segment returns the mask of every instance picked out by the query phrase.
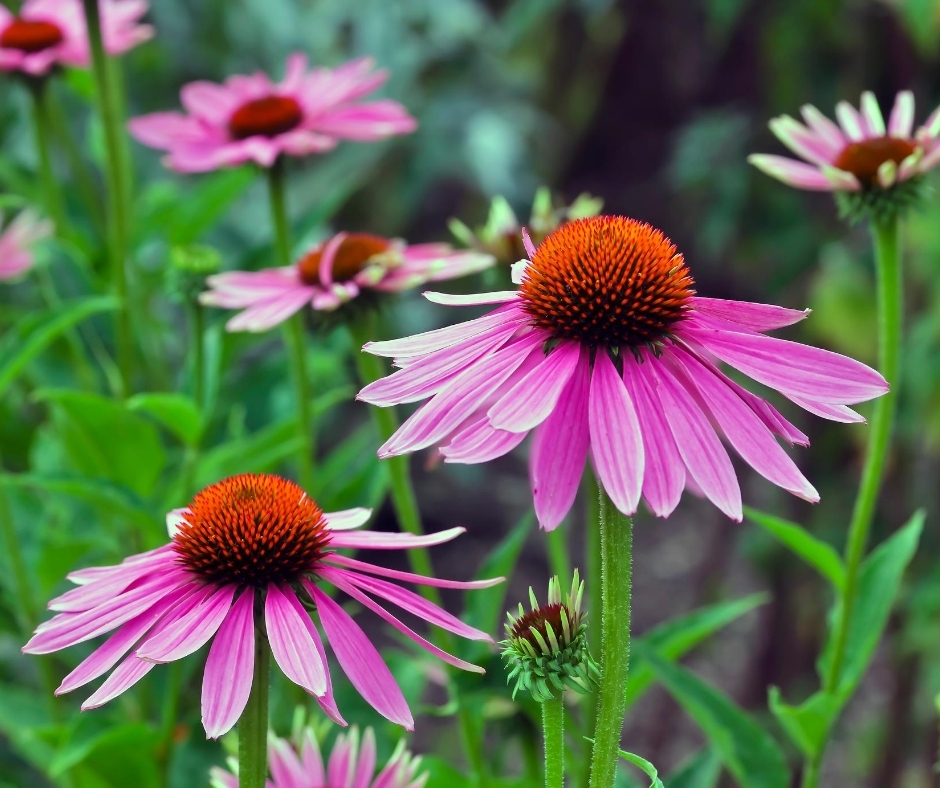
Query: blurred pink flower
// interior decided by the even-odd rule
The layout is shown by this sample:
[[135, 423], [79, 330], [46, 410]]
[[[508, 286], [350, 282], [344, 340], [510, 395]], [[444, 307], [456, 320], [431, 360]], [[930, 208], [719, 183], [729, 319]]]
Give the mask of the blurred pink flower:
[[[13, 14], [6, 8], [0, 5], [0, 71], [21, 71], [34, 76], [43, 75], [57, 65], [81, 67], [89, 67], [91, 58], [82, 0], [25, 0], [18, 15]], [[148, 11], [147, 0], [99, 0], [103, 39], [106, 52], [111, 55], [119, 55], [154, 36], [153, 27], [138, 22]]]
[[409, 245], [404, 242], [367, 234], [342, 232], [319, 244], [292, 266], [253, 272], [228, 272], [208, 277], [207, 283], [211, 289], [200, 295], [200, 302], [205, 305], [231, 309], [245, 309], [226, 323], [229, 331], [262, 332], [279, 324], [309, 304], [317, 311], [333, 311], [367, 291], [398, 292], [431, 281], [447, 280], [483, 270], [496, 262], [491, 255], [470, 251], [455, 251], [449, 245], [436, 243]]
[[548, 530], [556, 528], [572, 506], [589, 453], [601, 484], [622, 513], [633, 514], [642, 495], [653, 514], [667, 517], [675, 508], [685, 487], [702, 493], [727, 515], [740, 521], [743, 507], [737, 477], [719, 432], [755, 470], [782, 488], [811, 502], [818, 494], [774, 438], [805, 446], [809, 440], [766, 401], [744, 389], [718, 369], [719, 360], [777, 391], [808, 411], [835, 421], [861, 421], [847, 405], [880, 396], [889, 388], [880, 374], [865, 365], [834, 353], [766, 336], [762, 333], [799, 322], [807, 313], [769, 305], [697, 297], [685, 260], [668, 238], [650, 225], [616, 215], [577, 219], [558, 228], [535, 249], [525, 236], [529, 257], [512, 268], [518, 290], [460, 296], [425, 293], [434, 302], [456, 306], [498, 304], [496, 309], [475, 320], [403, 339], [366, 344], [364, 351], [393, 358], [399, 371], [364, 388], [357, 398], [382, 407], [428, 399], [378, 451], [381, 458], [438, 446], [446, 462], [479, 463], [507, 454], [534, 430], [530, 459], [530, 479], [539, 523]]
[[810, 104], [801, 109], [806, 126], [786, 115], [774, 119], [768, 124], [780, 141], [807, 163], [776, 155], [755, 154], [748, 157], [749, 162], [767, 174], [791, 186], [811, 190], [856, 192], [874, 187], [886, 189], [940, 165], [940, 107], [934, 111], [923, 126], [914, 132], [914, 96], [909, 90], [898, 93], [887, 126], [872, 92], [862, 93], [860, 112], [844, 100], [836, 106], [837, 125]]
[[416, 594], [380, 577], [445, 588], [480, 589], [502, 581], [447, 581], [389, 569], [340, 555], [336, 549], [400, 550], [437, 545], [453, 539], [465, 529], [455, 528], [421, 537], [408, 534], [352, 531], [367, 522], [371, 510], [358, 508], [326, 515], [296, 484], [272, 475], [242, 474], [211, 485], [195, 496], [188, 509], [175, 510], [167, 516], [170, 544], [127, 558], [118, 566], [83, 569], [68, 576], [78, 587], [49, 602], [56, 615], [39, 626], [23, 652], [47, 655], [114, 630], [114, 634], [64, 679], [56, 694], [71, 692], [117, 667], [82, 706], [83, 710], [100, 706], [126, 691], [158, 664], [182, 659], [213, 640], [206, 662], [202, 690], [203, 725], [209, 738], [218, 738], [233, 727], [243, 712], [252, 686], [256, 631], [265, 632], [276, 663], [288, 678], [315, 696], [326, 715], [339, 724], [346, 724], [335, 704], [323, 643], [307, 609], [315, 608], [327, 639], [341, 667], [362, 697], [386, 718], [411, 730], [412, 714], [389, 669], [366, 635], [338, 603], [320, 589], [321, 582], [333, 585], [437, 657], [463, 670], [484, 671], [433, 646], [373, 599], [373, 595], [456, 635], [475, 640], [491, 640], [487, 634], [471, 627]]
[[[328, 765], [325, 766], [314, 732], [308, 727], [303, 730], [299, 744], [295, 749], [287, 740], [271, 735], [268, 744], [268, 760], [272, 779], [267, 781], [267, 788], [326, 788], [331, 785], [340, 788], [424, 788], [429, 774], [418, 774], [421, 763], [420, 758], [414, 758], [406, 749], [403, 741], [399, 743], [383, 770], [375, 776], [377, 755], [375, 737], [371, 727], [367, 727], [360, 743], [358, 727], [352, 726], [347, 735], [341, 734], [337, 737], [330, 754]], [[237, 761], [231, 761], [232, 772], [215, 767], [211, 773], [212, 788], [238, 788]]]
[[415, 131], [416, 122], [399, 103], [389, 100], [356, 103], [383, 84], [389, 75], [385, 70], [374, 71], [372, 58], [359, 58], [334, 69], [320, 68], [308, 69], [307, 57], [297, 52], [288, 58], [284, 80], [276, 85], [263, 73], [229, 77], [223, 85], [205, 81], [192, 82], [181, 89], [181, 101], [188, 114], [176, 112], [159, 112], [129, 120], [129, 131], [143, 144], [168, 152], [165, 165], [181, 172], [201, 172], [253, 162], [270, 168], [280, 154], [301, 157], [333, 148], [340, 139], [371, 141]]
[[0, 234], [0, 281], [14, 278], [28, 271], [33, 266], [33, 254], [31, 248], [34, 243], [51, 235], [54, 227], [50, 221], [42, 218], [34, 211], [27, 208], [19, 213]]

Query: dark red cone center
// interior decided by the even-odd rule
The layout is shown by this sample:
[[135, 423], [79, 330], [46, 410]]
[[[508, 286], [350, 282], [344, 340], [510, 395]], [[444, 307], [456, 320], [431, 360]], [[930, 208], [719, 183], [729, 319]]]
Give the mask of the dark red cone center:
[[29, 20], [17, 17], [0, 34], [0, 47], [18, 50], [29, 53], [36, 53], [57, 45], [65, 39], [60, 27], [52, 22], [37, 20]]
[[239, 140], [254, 136], [273, 137], [296, 128], [303, 121], [303, 113], [299, 103], [292, 98], [283, 96], [269, 96], [248, 102], [237, 109], [229, 120], [229, 130], [233, 138]]

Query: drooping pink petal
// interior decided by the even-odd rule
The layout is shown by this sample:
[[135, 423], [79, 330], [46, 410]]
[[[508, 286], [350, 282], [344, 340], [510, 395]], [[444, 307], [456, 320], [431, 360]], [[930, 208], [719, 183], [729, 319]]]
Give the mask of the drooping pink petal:
[[228, 614], [236, 588], [233, 584], [219, 588], [207, 585], [194, 594], [194, 605], [187, 615], [178, 617], [174, 623], [158, 635], [154, 636], [143, 642], [136, 652], [138, 658], [158, 663], [165, 663], [177, 660], [195, 652], [212, 638]]
[[517, 433], [528, 432], [549, 417], [578, 365], [581, 352], [577, 342], [562, 342], [488, 410], [487, 415], [491, 426], [496, 429]]
[[378, 451], [380, 458], [418, 450], [440, 443], [480, 406], [525, 360], [529, 354], [541, 346], [543, 338], [537, 334], [530, 334], [511, 343], [483, 358], [453, 380], [427, 403], [404, 422], [402, 426]]
[[670, 354], [686, 373], [684, 381], [681, 376], [678, 381], [688, 389], [698, 391], [703, 401], [731, 444], [748, 464], [770, 481], [795, 495], [811, 502], [818, 502], [819, 497], [814, 487], [808, 482], [760, 419], [736, 393], [725, 385], [721, 379], [692, 355], [675, 346]]
[[392, 569], [376, 565], [338, 554], [332, 553], [323, 559], [329, 563], [356, 571], [428, 586], [466, 590], [489, 588], [505, 581], [505, 578], [499, 577], [482, 580], [464, 581], [445, 580]]
[[689, 475], [694, 479], [705, 494], [718, 508], [734, 520], [740, 521], [743, 517], [740, 490], [734, 470], [729, 457], [710, 423], [693, 398], [678, 382], [664, 364], [647, 353], [646, 362], [659, 382], [657, 393], [680, 454], [686, 466]]
[[309, 581], [304, 581], [304, 585], [316, 603], [321, 622], [338, 661], [352, 684], [364, 699], [386, 718], [410, 730], [414, 727], [413, 718], [402, 693], [390, 671], [368, 638], [346, 612], [334, 601]]
[[835, 353], [789, 341], [761, 335], [728, 332], [690, 325], [686, 322], [676, 334], [687, 334], [717, 357], [750, 377], [783, 393], [839, 404], [851, 404], [875, 398], [888, 390], [887, 384], [878, 372], [859, 362]]
[[536, 514], [542, 528], [549, 532], [559, 525], [571, 508], [581, 480], [590, 440], [587, 409], [590, 380], [590, 363], [584, 351], [580, 362], [566, 389], [553, 412], [535, 431], [530, 460], [530, 480]]
[[784, 393], [785, 396], [799, 406], [809, 412], [828, 420], [844, 423], [865, 423], [865, 419], [858, 413], [847, 406], [816, 401]]
[[132, 654], [124, 659], [106, 679], [97, 690], [82, 703], [81, 707], [82, 711], [98, 708], [109, 702], [126, 691], [138, 682], [155, 667], [157, 663], [147, 662], [139, 659]]
[[338, 570], [327, 570], [323, 577], [368, 609], [371, 610], [396, 629], [423, 648], [446, 663], [463, 670], [470, 672], [483, 673], [484, 669], [460, 659], [442, 650], [419, 635], [354, 585], [350, 580], [349, 576], [340, 574]]
[[440, 447], [440, 451], [447, 463], [477, 464], [490, 461], [508, 453], [518, 446], [528, 434], [524, 432], [517, 433], [494, 429], [485, 415], [472, 421], [455, 433], [448, 443]]
[[588, 405], [589, 427], [591, 450], [599, 482], [617, 508], [625, 514], [631, 515], [636, 511], [640, 498], [645, 467], [643, 439], [634, 405], [623, 381], [606, 352], [600, 350], [596, 355], [591, 379]]
[[269, 641], [275, 661], [289, 679], [314, 695], [321, 696], [325, 694], [327, 685], [325, 667], [320, 661], [315, 644], [303, 620], [310, 618], [293, 591], [289, 586], [272, 583], [268, 585], [265, 603], [265, 623]]
[[236, 600], [218, 631], [210, 649], [206, 662], [202, 687], [202, 721], [208, 739], [216, 739], [228, 732], [236, 723], [246, 706], [252, 686], [255, 654], [254, 589], [249, 588]]
[[686, 479], [685, 466], [657, 395], [658, 380], [651, 370], [651, 362], [638, 363], [632, 354], [624, 354], [624, 383], [636, 409], [644, 447], [644, 460], [643, 495], [650, 510], [658, 517], [668, 517], [677, 506], [684, 488]]

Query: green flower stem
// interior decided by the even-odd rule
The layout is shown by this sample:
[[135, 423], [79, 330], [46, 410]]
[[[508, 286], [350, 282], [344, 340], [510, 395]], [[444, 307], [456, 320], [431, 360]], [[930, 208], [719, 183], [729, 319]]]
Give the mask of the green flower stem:
[[133, 357], [126, 263], [128, 248], [129, 206], [130, 200], [126, 185], [130, 180], [123, 171], [126, 160], [122, 152], [122, 123], [118, 100], [112, 82], [112, 73], [103, 44], [98, 0], [83, 0], [99, 106], [104, 134], [108, 191], [108, 209], [109, 241], [112, 275], [112, 285], [121, 302], [116, 314], [116, 326], [117, 356], [124, 396], [131, 394]]
[[237, 724], [238, 736], [238, 758], [239, 788], [265, 788], [267, 772], [267, 751], [268, 705], [270, 662], [270, 650], [266, 639], [261, 633], [256, 631], [255, 642], [255, 657], [251, 691], [245, 708]]
[[[844, 666], [849, 629], [857, 600], [859, 577], [891, 442], [896, 406], [901, 354], [903, 311], [902, 278], [899, 249], [898, 221], [894, 219], [881, 222], [873, 220], [872, 227], [876, 261], [879, 369], [892, 389], [876, 401], [870, 424], [869, 442], [861, 481], [851, 518], [845, 555], [846, 576], [839, 616], [836, 622], [833, 655], [824, 678], [823, 689], [828, 695], [836, 695]], [[829, 735], [827, 730], [817, 751], [807, 764], [802, 783], [803, 788], [817, 788]]]
[[[411, 480], [407, 456], [396, 456], [382, 461], [389, 469], [392, 501], [400, 527], [407, 532], [417, 535], [424, 533], [415, 491]], [[450, 692], [458, 707], [458, 721], [463, 746], [478, 788], [485, 788], [489, 783], [489, 774], [483, 750], [482, 731], [471, 711], [465, 704], [460, 703], [458, 686], [450, 681]], [[349, 325], [357, 368], [363, 386], [384, 377], [388, 372], [382, 359], [360, 350], [366, 342], [380, 338], [378, 322], [371, 312], [366, 312]], [[400, 425], [394, 408], [370, 407], [370, 415], [382, 441], [388, 440]], [[422, 548], [407, 550], [411, 570], [417, 574], [434, 576], [433, 567], [428, 550]], [[438, 588], [421, 586], [420, 593], [431, 602], [440, 606], [442, 602]], [[444, 649], [453, 650], [455, 646], [454, 640], [446, 632], [439, 636]]]
[[[586, 501], [585, 512], [585, 521], [587, 534], [585, 552], [587, 611], [592, 622], [599, 619], [602, 606], [601, 536], [597, 525], [600, 515], [599, 511], [600, 489], [592, 469], [587, 466], [583, 479], [583, 489]], [[588, 740], [593, 738], [597, 699], [596, 692], [581, 696], [582, 748], [581, 778], [578, 784], [584, 786], [589, 784], [591, 764], [591, 744]], [[596, 655], [601, 653], [601, 629], [598, 623], [588, 627], [587, 634], [591, 653]]]
[[[284, 324], [284, 335], [295, 392], [298, 420], [303, 439], [298, 457], [300, 484], [308, 493], [312, 491], [314, 479], [314, 456], [316, 448], [315, 431], [310, 404], [311, 393], [307, 377], [305, 331], [302, 310]], [[290, 234], [286, 205], [286, 184], [283, 158], [279, 157], [268, 171], [268, 180], [276, 256], [275, 261], [278, 266], [285, 267], [292, 264]]]
[[192, 396], [201, 413], [205, 407], [204, 398], [205, 362], [204, 314], [202, 306], [194, 299], [188, 304], [191, 353]]
[[[67, 236], [64, 211], [60, 197], [59, 185], [53, 168], [50, 147], [50, 133], [48, 87], [46, 81], [39, 81], [31, 84], [32, 103], [36, 145], [39, 163], [39, 170], [46, 211], [54, 225], [56, 235], [63, 238]], [[65, 335], [76, 371], [84, 388], [93, 390], [96, 386], [96, 376], [86, 356], [77, 330], [73, 328], [67, 331]], [[50, 309], [58, 309], [62, 303], [49, 270], [44, 266], [38, 266], [37, 273], [40, 288]]]
[[541, 703], [544, 741], [545, 769], [545, 788], [564, 788], [564, 708], [563, 693], [559, 693], [556, 697]]
[[599, 526], [601, 543], [602, 601], [600, 613], [601, 624], [600, 681], [589, 788], [614, 788], [626, 700], [625, 693], [629, 664], [632, 566], [632, 519], [619, 512], [602, 489], [599, 495]]

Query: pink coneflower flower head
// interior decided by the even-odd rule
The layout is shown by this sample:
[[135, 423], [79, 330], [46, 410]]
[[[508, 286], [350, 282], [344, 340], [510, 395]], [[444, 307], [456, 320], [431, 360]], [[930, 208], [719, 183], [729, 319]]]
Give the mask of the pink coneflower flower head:
[[[413, 757], [406, 749], [404, 741], [400, 741], [386, 765], [379, 774], [375, 774], [377, 759], [375, 736], [371, 727], [367, 727], [360, 740], [358, 727], [352, 726], [347, 734], [341, 734], [337, 737], [330, 753], [328, 764], [324, 764], [316, 736], [309, 727], [304, 728], [296, 745], [273, 735], [269, 736], [268, 759], [272, 779], [267, 782], [268, 788], [393, 788], [423, 788], [429, 778], [427, 773], [419, 774], [422, 759]], [[216, 768], [212, 770], [212, 788], [238, 788], [237, 761], [231, 761], [231, 772]]]
[[812, 502], [819, 496], [775, 439], [805, 445], [808, 439], [763, 399], [739, 386], [718, 368], [722, 361], [822, 417], [843, 421], [861, 420], [847, 405], [883, 395], [888, 385], [875, 370], [841, 355], [764, 335], [802, 319], [807, 313], [774, 306], [699, 297], [683, 257], [665, 234], [645, 223], [619, 216], [600, 216], [564, 224], [513, 268], [518, 289], [463, 297], [426, 293], [431, 301], [454, 305], [499, 304], [493, 311], [469, 322], [404, 339], [366, 344], [365, 351], [393, 357], [400, 370], [364, 388], [358, 397], [379, 407], [428, 399], [379, 450], [380, 458], [438, 446], [446, 462], [479, 463], [506, 454], [534, 430], [530, 456], [530, 479], [539, 523], [550, 531], [560, 523], [572, 504], [589, 454], [599, 480], [619, 510], [632, 515], [642, 496], [655, 515], [666, 516], [676, 507], [685, 486], [702, 493], [731, 518], [742, 519], [741, 495], [736, 475], [719, 434], [756, 470], [777, 485]]
[[0, 234], [0, 281], [13, 279], [25, 273], [32, 267], [34, 260], [32, 246], [39, 241], [52, 235], [53, 227], [49, 220], [41, 218], [36, 212], [27, 208], [19, 213]]
[[270, 329], [308, 305], [318, 312], [332, 312], [353, 301], [362, 306], [373, 305], [376, 294], [400, 292], [428, 282], [452, 279], [485, 269], [495, 262], [493, 256], [471, 251], [456, 251], [446, 244], [434, 243], [410, 245], [400, 240], [388, 239], [369, 234], [342, 232], [319, 244], [291, 266], [254, 272], [229, 272], [207, 277], [210, 289], [199, 297], [204, 305], [244, 310], [227, 322], [227, 330], [260, 332]]
[[128, 129], [143, 144], [168, 152], [165, 165], [181, 172], [201, 172], [239, 165], [252, 161], [266, 168], [272, 166], [279, 155], [306, 156], [333, 148], [339, 140], [373, 141], [414, 131], [417, 123], [399, 103], [388, 100], [360, 102], [361, 98], [381, 86], [389, 76], [385, 70], [375, 71], [372, 58], [359, 58], [334, 69], [320, 68], [309, 69], [306, 56], [297, 52], [288, 58], [284, 80], [275, 85], [265, 73], [229, 77], [223, 85], [204, 81], [190, 83], [182, 88], [181, 101], [187, 113], [162, 112], [131, 119]]
[[[20, 71], [33, 76], [42, 76], [56, 66], [88, 67], [91, 61], [90, 50], [83, 8], [81, 0], [27, 0], [16, 15], [0, 5], [0, 71]], [[107, 53], [114, 56], [119, 55], [153, 37], [154, 31], [150, 25], [140, 24], [140, 20], [148, 11], [147, 0], [99, 0], [103, 42]]]
[[782, 143], [805, 161], [799, 161], [775, 155], [758, 154], [747, 157], [749, 162], [770, 176], [797, 188], [835, 192], [844, 213], [854, 216], [869, 212], [897, 211], [915, 203], [919, 197], [919, 177], [940, 164], [940, 108], [936, 109], [923, 126], [914, 131], [914, 97], [909, 90], [898, 94], [886, 124], [874, 95], [870, 91], [862, 94], [860, 111], [844, 100], [836, 106], [837, 125], [814, 107], [806, 104], [801, 110], [805, 125], [787, 115], [772, 119], [769, 127]]
[[289, 679], [314, 695], [325, 713], [340, 725], [345, 723], [334, 701], [323, 642], [308, 610], [314, 609], [338, 663], [362, 697], [383, 716], [412, 730], [412, 715], [395, 680], [373, 644], [343, 608], [319, 587], [332, 584], [437, 657], [464, 670], [483, 671], [431, 645], [384, 607], [387, 602], [461, 637], [488, 641], [489, 637], [389, 579], [440, 587], [466, 589], [488, 586], [500, 581], [450, 582], [382, 568], [335, 552], [341, 548], [395, 550], [436, 545], [457, 537], [464, 529], [456, 528], [426, 536], [358, 531], [371, 514], [364, 508], [326, 514], [296, 484], [272, 475], [246, 474], [222, 480], [197, 494], [188, 508], [168, 514], [171, 543], [149, 552], [129, 557], [121, 565], [77, 571], [68, 576], [78, 586], [49, 603], [56, 616], [40, 625], [23, 651], [34, 654], [51, 653], [113, 631], [113, 635], [64, 679], [56, 694], [69, 692], [116, 668], [83, 705], [83, 710], [98, 707], [129, 689], [156, 665], [187, 657], [211, 640], [202, 686], [202, 717], [207, 736], [217, 738], [232, 728], [245, 707], [252, 684], [256, 633], [262, 631], [277, 664]]

